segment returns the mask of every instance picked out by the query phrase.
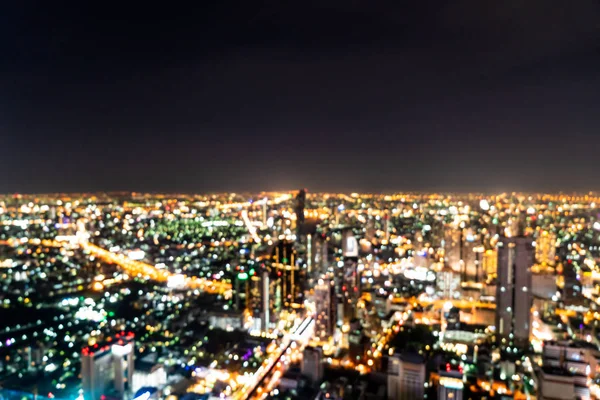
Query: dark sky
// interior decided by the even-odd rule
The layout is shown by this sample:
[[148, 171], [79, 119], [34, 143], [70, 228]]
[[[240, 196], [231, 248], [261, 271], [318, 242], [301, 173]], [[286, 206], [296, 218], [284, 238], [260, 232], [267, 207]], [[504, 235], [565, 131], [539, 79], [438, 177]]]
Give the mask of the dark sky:
[[598, 190], [600, 166], [600, 0], [439, 0], [434, 2], [393, 0], [334, 0], [198, 1], [195, 9], [169, 2], [154, 3], [25, 1], [3, 2], [0, 12], [0, 192], [29, 192], [118, 190], [203, 192], [307, 188], [311, 191], [503, 190]]

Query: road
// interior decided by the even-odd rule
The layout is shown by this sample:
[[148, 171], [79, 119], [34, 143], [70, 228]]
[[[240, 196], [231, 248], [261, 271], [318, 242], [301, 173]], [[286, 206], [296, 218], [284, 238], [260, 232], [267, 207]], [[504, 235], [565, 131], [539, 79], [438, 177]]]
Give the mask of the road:
[[[172, 279], [177, 279], [178, 276], [167, 271], [158, 269], [155, 266], [139, 261], [132, 260], [123, 254], [118, 253], [114, 253], [86, 241], [79, 241], [80, 247], [96, 257], [106, 262], [114, 263], [119, 266], [131, 276], [140, 276], [161, 282], [166, 282]], [[208, 280], [203, 278], [191, 277], [183, 277], [182, 285], [194, 289], [199, 289], [209, 293], [215, 293], [226, 294], [231, 292], [231, 284], [224, 282]]]
[[150, 264], [139, 261], [133, 260], [121, 253], [115, 253], [82, 239], [74, 239], [70, 241], [50, 240], [42, 240], [34, 238], [33, 239], [0, 241], [0, 245], [6, 245], [15, 246], [26, 243], [51, 247], [62, 247], [68, 244], [78, 246], [100, 260], [118, 265], [128, 274], [132, 276], [139, 276], [161, 282], [167, 282], [171, 279], [181, 281], [183, 286], [193, 289], [198, 289], [210, 293], [215, 293], [222, 294], [226, 296], [231, 294], [232, 287], [230, 283], [210, 280], [203, 278], [182, 276], [171, 273], [165, 270], [161, 270]]
[[314, 327], [314, 322], [313, 318], [309, 317], [303, 320], [300, 324], [295, 325], [291, 332], [285, 335], [282, 339], [278, 349], [271, 353], [266, 361], [256, 372], [251, 382], [247, 384], [238, 392], [232, 397], [235, 399], [258, 399], [271, 390], [276, 387], [281, 377], [285, 372], [287, 368], [284, 358], [291, 355], [292, 350], [300, 355], [304, 347], [311, 335]]

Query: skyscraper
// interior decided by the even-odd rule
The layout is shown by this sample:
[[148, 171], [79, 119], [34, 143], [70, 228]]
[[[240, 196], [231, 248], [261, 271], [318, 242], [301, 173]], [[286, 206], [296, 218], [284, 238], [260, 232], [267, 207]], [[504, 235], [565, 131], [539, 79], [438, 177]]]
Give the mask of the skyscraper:
[[315, 334], [320, 340], [324, 340], [332, 336], [333, 336], [336, 324], [335, 311], [335, 302], [336, 298], [335, 293], [335, 289], [332, 283], [329, 279], [319, 279], [318, 283], [315, 288], [316, 321]]
[[264, 269], [257, 274], [251, 276], [249, 285], [248, 286], [248, 297], [247, 306], [248, 310], [255, 320], [254, 329], [258, 330], [267, 331], [270, 324], [275, 300], [273, 294], [273, 287], [268, 270]]
[[302, 369], [302, 374], [310, 378], [313, 384], [318, 384], [323, 378], [323, 371], [324, 369], [322, 361], [323, 358], [322, 349], [308, 346], [303, 350], [303, 357], [301, 369]]
[[304, 213], [306, 202], [306, 189], [301, 189], [298, 193], [296, 197], [295, 212], [296, 216], [297, 234], [299, 237], [302, 232], [303, 227], [305, 218]]
[[555, 261], [556, 249], [556, 235], [552, 232], [546, 230], [542, 230], [539, 234], [536, 240], [535, 255], [537, 262], [541, 264], [554, 265]]
[[351, 230], [344, 232], [342, 240], [343, 256], [343, 261], [342, 268], [338, 268], [338, 285], [342, 286], [338, 292], [342, 297], [344, 305], [343, 318], [345, 324], [356, 317], [356, 307], [360, 293], [359, 286], [360, 278], [358, 275], [358, 243]]
[[461, 263], [460, 263], [462, 252], [462, 247], [463, 241], [462, 230], [451, 226], [446, 226], [444, 232], [444, 258], [446, 262], [453, 270], [457, 272], [461, 271]]
[[518, 236], [520, 237], [501, 237], [498, 243], [498, 256], [497, 273], [498, 277], [497, 290], [496, 330], [498, 343], [509, 352], [516, 352], [517, 347], [522, 349], [528, 346], [531, 328], [530, 321], [530, 310], [532, 302], [531, 291], [531, 273], [530, 268], [535, 261], [531, 237]]
[[464, 385], [463, 380], [463, 372], [461, 367], [455, 368], [447, 363], [445, 369], [439, 369], [438, 395], [438, 399], [462, 400], [463, 398]]
[[297, 258], [296, 250], [293, 243], [282, 240], [276, 244], [271, 258], [272, 262], [270, 266], [273, 272], [271, 278], [279, 288], [282, 297], [281, 302], [283, 306], [289, 306], [293, 303], [301, 302], [302, 291], [301, 284], [300, 269], [297, 263]]
[[390, 357], [388, 364], [388, 400], [419, 400], [424, 398], [425, 368], [425, 362], [423, 357], [415, 353], [405, 353], [401, 355], [397, 354]]
[[99, 400], [105, 396], [105, 394], [115, 392], [122, 396], [129, 392], [131, 388], [132, 377], [134, 372], [134, 337], [133, 333], [121, 333], [112, 338], [108, 338], [105, 344], [96, 344], [82, 349], [81, 368], [82, 385], [84, 400]]

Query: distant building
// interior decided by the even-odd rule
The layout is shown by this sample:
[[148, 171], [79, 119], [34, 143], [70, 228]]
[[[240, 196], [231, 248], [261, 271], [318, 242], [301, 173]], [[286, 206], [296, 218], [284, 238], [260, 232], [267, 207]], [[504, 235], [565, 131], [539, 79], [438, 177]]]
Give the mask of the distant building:
[[454, 271], [446, 262], [442, 269], [437, 276], [437, 288], [441, 296], [441, 298], [450, 300], [455, 298], [460, 291], [460, 278], [459, 274]]
[[160, 389], [167, 384], [167, 374], [163, 365], [159, 363], [137, 362], [135, 371], [132, 376], [132, 383], [131, 388], [133, 393], [137, 392], [143, 388], [150, 387]]
[[298, 193], [296, 197], [295, 211], [296, 217], [296, 221], [298, 236], [301, 234], [303, 229], [305, 218], [304, 212], [306, 204], [306, 189], [301, 189]]
[[323, 356], [322, 349], [308, 346], [303, 350], [302, 370], [302, 374], [310, 378], [313, 384], [319, 384], [323, 378], [323, 373], [324, 369], [323, 362]]
[[84, 400], [100, 400], [108, 394], [116, 393], [122, 397], [131, 392], [131, 382], [134, 371], [134, 336], [131, 332], [127, 334], [118, 334], [114, 337], [108, 338], [106, 342], [101, 345], [95, 344], [82, 349], [81, 367], [82, 385]]
[[315, 288], [316, 321], [315, 334], [321, 340], [326, 340], [334, 334], [336, 323], [336, 304], [335, 287], [329, 279], [320, 279]]
[[[547, 388], [549, 385], [548, 381], [552, 375], [560, 375], [559, 381], [564, 385], [571, 385], [571, 381], [576, 396], [580, 399], [589, 399], [591, 395], [587, 386], [588, 379], [592, 379], [598, 375], [600, 369], [599, 366], [600, 352], [595, 345], [587, 342], [575, 341], [567, 340], [569, 341], [548, 341], [544, 342], [543, 351], [543, 366], [547, 368], [538, 375], [540, 382], [544, 378]], [[566, 392], [570, 393], [570, 389], [566, 389]]]
[[271, 271], [270, 278], [272, 282], [276, 287], [273, 294], [278, 297], [275, 301], [278, 305], [275, 310], [280, 311], [282, 307], [286, 308], [290, 307], [294, 304], [302, 303], [302, 281], [299, 267], [297, 264], [298, 256], [292, 242], [282, 240], [276, 244], [272, 256]]
[[461, 282], [480, 282], [482, 277], [481, 268], [483, 247], [482, 249], [480, 236], [475, 234], [470, 230], [465, 230], [467, 234], [463, 234], [461, 238], [460, 253]]
[[582, 293], [583, 292], [582, 273], [579, 272], [577, 267], [569, 260], [566, 262], [558, 265], [556, 269], [559, 274], [557, 281], [557, 285], [560, 290], [561, 296], [561, 300], [565, 305], [570, 306], [584, 305], [585, 299]]
[[536, 240], [535, 253], [535, 257], [537, 262], [541, 264], [554, 265], [555, 261], [556, 251], [556, 235], [552, 232], [546, 230], [542, 230], [539, 234]]
[[342, 313], [341, 317], [344, 323], [347, 323], [356, 317], [356, 311], [358, 300], [360, 296], [360, 277], [358, 271], [358, 259], [359, 249], [357, 240], [351, 230], [347, 230], [343, 233], [342, 242], [343, 265], [337, 267], [336, 280], [337, 292], [342, 297], [343, 305], [341, 309]]
[[531, 237], [518, 236], [520, 237], [501, 237], [498, 243], [498, 278], [496, 299], [497, 303], [496, 328], [497, 340], [501, 347], [510, 353], [511, 351], [516, 352], [517, 348], [523, 349], [528, 346], [531, 329], [530, 318], [530, 311], [532, 303], [532, 278], [530, 268], [533, 264], [533, 249]]
[[212, 327], [229, 331], [237, 329], [242, 329], [244, 324], [244, 316], [242, 311], [230, 310], [223, 310], [219, 311], [211, 311], [208, 318], [209, 324]]
[[439, 371], [438, 392], [437, 390], [439, 400], [451, 399], [452, 400], [462, 400], [463, 398], [464, 385], [463, 380], [463, 373], [459, 368], [458, 370], [453, 368], [448, 364], [446, 364], [446, 368]]
[[486, 249], [482, 255], [482, 268], [483, 276], [485, 280], [490, 281], [495, 279], [497, 275], [497, 267], [498, 257], [496, 249]]
[[574, 375], [566, 369], [558, 367], [545, 366], [540, 369], [537, 375], [538, 385], [538, 399], [543, 400], [560, 400], [583, 399], [587, 400], [592, 399], [584, 379], [578, 384]]
[[405, 353], [401, 355], [395, 355], [389, 358], [388, 365], [388, 400], [419, 400], [424, 398], [425, 368], [425, 363], [424, 358], [417, 354], [413, 353]]
[[444, 258], [446, 262], [453, 271], [458, 272], [461, 270], [461, 259], [463, 239], [462, 236], [462, 230], [456, 228], [452, 226], [446, 226], [444, 233], [444, 241], [443, 245], [444, 251]]

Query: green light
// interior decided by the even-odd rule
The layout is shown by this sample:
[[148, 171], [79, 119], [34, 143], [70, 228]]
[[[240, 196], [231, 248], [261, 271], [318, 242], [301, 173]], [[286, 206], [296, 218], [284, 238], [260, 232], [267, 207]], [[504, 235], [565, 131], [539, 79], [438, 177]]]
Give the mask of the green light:
[[284, 257], [283, 259], [282, 257], [282, 263], [284, 263], [284, 264], [288, 263], [288, 259]]
[[253, 276], [254, 274], [255, 276], [255, 271], [252, 267], [252, 269], [250, 269], [249, 274]]
[[238, 279], [241, 280], [247, 280], [248, 278], [248, 274], [244, 272], [243, 272], [239, 274], [238, 275]]

